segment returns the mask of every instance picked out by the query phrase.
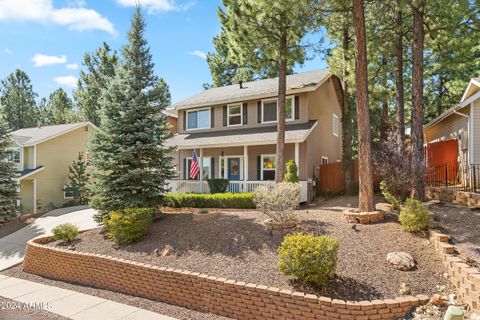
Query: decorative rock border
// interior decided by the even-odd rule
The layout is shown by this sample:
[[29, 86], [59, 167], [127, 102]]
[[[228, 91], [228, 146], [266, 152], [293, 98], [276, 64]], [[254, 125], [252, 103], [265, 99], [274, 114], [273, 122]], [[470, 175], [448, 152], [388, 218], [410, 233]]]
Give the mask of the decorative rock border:
[[297, 225], [297, 221], [293, 220], [287, 221], [277, 222], [270, 219], [266, 219], [268, 220], [265, 220], [265, 224], [269, 230], [282, 230], [295, 228]]
[[455, 248], [453, 245], [449, 244], [450, 236], [433, 229], [430, 233], [430, 239], [434, 245], [436, 251], [441, 257], [443, 263], [449, 274], [451, 281], [456, 288], [460, 299], [471, 307], [473, 311], [480, 312], [480, 272], [478, 268], [472, 267], [462, 261], [455, 253]]
[[353, 209], [348, 209], [343, 211], [344, 214], [346, 218], [349, 223], [354, 223], [365, 224], [376, 223], [384, 220], [384, 212], [379, 210], [370, 212], [359, 212], [359, 210], [355, 208], [351, 208]]
[[220, 216], [221, 212], [219, 211], [215, 211], [211, 212], [209, 211], [208, 213], [204, 213], [194, 212], [193, 215], [193, 221], [198, 222], [204, 222], [212, 220]]
[[164, 302], [204, 312], [208, 312], [238, 319], [349, 319], [356, 320], [395, 319], [403, 317], [415, 307], [428, 302], [429, 297], [425, 295], [404, 296], [393, 299], [366, 301], [346, 301], [297, 292], [221, 278], [193, 272], [155, 266], [102, 255], [72, 251], [43, 245], [52, 240], [51, 236], [30, 240], [27, 244], [23, 267], [24, 271], [46, 277], [114, 291]]
[[457, 204], [461, 204], [465, 205], [469, 207], [480, 207], [480, 194], [471, 192], [467, 192], [459, 191], [454, 190], [443, 187], [428, 187], [426, 191], [427, 193], [427, 197], [431, 199], [454, 203]]

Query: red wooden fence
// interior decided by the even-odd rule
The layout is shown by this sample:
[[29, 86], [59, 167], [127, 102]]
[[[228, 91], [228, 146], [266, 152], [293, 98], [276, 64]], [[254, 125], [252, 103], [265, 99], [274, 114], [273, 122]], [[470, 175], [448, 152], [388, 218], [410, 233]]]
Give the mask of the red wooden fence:
[[[319, 166], [319, 179], [320, 183], [319, 190], [320, 192], [337, 193], [342, 192], [345, 188], [345, 180], [344, 176], [343, 163], [338, 162], [336, 163], [325, 164]], [[353, 161], [353, 173], [354, 181], [358, 183], [358, 158]]]

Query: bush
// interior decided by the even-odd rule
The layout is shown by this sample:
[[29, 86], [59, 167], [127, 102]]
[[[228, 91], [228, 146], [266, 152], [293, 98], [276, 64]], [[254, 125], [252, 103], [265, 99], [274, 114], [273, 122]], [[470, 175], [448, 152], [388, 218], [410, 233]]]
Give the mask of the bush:
[[299, 203], [300, 185], [297, 183], [282, 182], [284, 183], [272, 183], [265, 186], [261, 186], [257, 188], [253, 195], [253, 200], [258, 210], [262, 211], [262, 212], [273, 220], [279, 222], [291, 220], [293, 219], [293, 210], [297, 207]]
[[77, 236], [79, 232], [79, 231], [78, 227], [70, 223], [64, 223], [66, 224], [62, 224], [58, 225], [52, 229], [53, 236], [54, 240], [58, 241], [62, 241], [67, 243], [73, 241]]
[[391, 204], [393, 209], [400, 209], [400, 200], [389, 191], [387, 184], [385, 181], [381, 181], [380, 185], [380, 189], [383, 196], [389, 204]]
[[206, 194], [190, 194], [166, 194], [164, 197], [164, 205], [171, 207], [175, 207], [212, 208], [225, 208], [248, 209], [255, 208], [252, 198], [252, 193], [228, 193]]
[[399, 215], [399, 220], [403, 230], [412, 232], [424, 230], [427, 230], [430, 218], [430, 214], [425, 206], [419, 201], [414, 199], [408, 198], [405, 203], [404, 207], [401, 211]]
[[325, 285], [334, 275], [336, 267], [339, 248], [339, 242], [334, 238], [326, 236], [315, 236], [308, 234], [299, 233], [285, 236], [284, 240], [278, 249], [279, 259], [279, 270], [286, 275], [292, 275], [306, 282], [321, 286]]
[[289, 160], [286, 164], [286, 172], [284, 180], [286, 182], [297, 183], [300, 181], [297, 173], [298, 171], [297, 165], [296, 164], [293, 160]]
[[209, 186], [210, 192], [212, 194], [221, 193], [225, 193], [229, 184], [229, 180], [221, 178], [216, 178], [218, 179], [208, 179], [207, 182]]
[[122, 211], [111, 211], [108, 217], [104, 217], [103, 223], [107, 231], [107, 237], [112, 240], [121, 245], [137, 242], [143, 239], [151, 224], [154, 218], [154, 211], [150, 208], [129, 208]]

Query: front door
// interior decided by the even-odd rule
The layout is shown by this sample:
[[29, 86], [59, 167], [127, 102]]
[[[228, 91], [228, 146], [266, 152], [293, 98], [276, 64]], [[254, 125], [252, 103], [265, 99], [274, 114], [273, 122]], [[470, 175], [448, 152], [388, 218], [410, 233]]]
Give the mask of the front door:
[[236, 158], [228, 158], [228, 165], [227, 170], [228, 180], [232, 181], [236, 181], [240, 180], [240, 158], [234, 157]]

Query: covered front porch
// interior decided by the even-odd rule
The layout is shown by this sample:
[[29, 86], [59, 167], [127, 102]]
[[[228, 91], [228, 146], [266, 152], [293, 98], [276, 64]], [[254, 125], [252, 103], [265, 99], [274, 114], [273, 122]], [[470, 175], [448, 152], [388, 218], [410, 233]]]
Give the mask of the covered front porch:
[[[247, 145], [243, 146], [196, 148], [196, 152], [200, 171], [198, 179], [191, 179], [189, 172], [191, 167], [193, 155], [193, 148], [180, 149], [176, 154], [177, 179], [170, 180], [169, 184], [173, 193], [210, 193], [207, 179], [222, 178], [229, 180], [228, 192], [238, 193], [253, 192], [259, 186], [268, 184], [274, 180], [277, 163], [276, 158], [276, 146], [272, 144], [266, 145]], [[307, 192], [306, 147], [306, 143], [286, 143], [285, 148], [286, 161], [294, 160], [298, 168], [298, 174], [301, 180], [302, 190], [301, 202], [307, 202]]]

